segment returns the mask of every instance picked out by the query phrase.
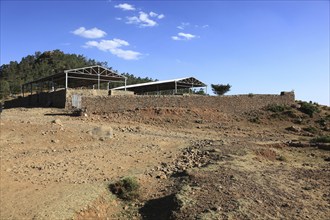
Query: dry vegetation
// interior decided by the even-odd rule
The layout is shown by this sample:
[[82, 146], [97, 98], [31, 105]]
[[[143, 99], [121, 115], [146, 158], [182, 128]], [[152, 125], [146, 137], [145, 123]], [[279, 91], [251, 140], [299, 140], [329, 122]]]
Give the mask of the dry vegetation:
[[1, 116], [0, 158], [1, 162], [1, 196], [0, 213], [1, 219], [179, 219], [328, 219], [330, 215], [330, 153], [329, 149], [330, 127], [330, 107], [301, 103], [293, 107], [283, 106], [273, 106], [257, 111], [246, 112], [240, 115], [227, 114], [211, 109], [145, 109], [101, 115], [97, 115], [87, 112], [88, 116], [74, 116], [64, 110], [56, 109], [5, 109]]

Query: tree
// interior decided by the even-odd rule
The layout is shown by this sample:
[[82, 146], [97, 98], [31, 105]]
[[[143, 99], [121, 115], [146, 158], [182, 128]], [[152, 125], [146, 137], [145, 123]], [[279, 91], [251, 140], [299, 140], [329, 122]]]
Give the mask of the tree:
[[194, 89], [191, 90], [193, 94], [204, 95], [205, 95], [205, 92], [203, 88], [198, 89], [200, 90]]
[[223, 95], [229, 91], [230, 91], [231, 85], [227, 84], [228, 85], [220, 84], [211, 84], [212, 90], [214, 93], [215, 94], [220, 96]]
[[9, 96], [10, 92], [10, 87], [8, 82], [4, 80], [0, 81], [0, 99], [2, 99], [8, 96]]
[[[93, 59], [89, 59], [82, 55], [72, 54], [67, 54], [57, 49], [57, 50], [48, 51], [42, 52], [37, 51], [34, 55], [29, 55], [23, 58], [19, 63], [16, 61], [12, 61], [8, 64], [4, 64], [0, 66], [0, 96], [3, 98], [7, 97], [10, 94], [19, 94], [21, 91], [21, 85], [28, 82], [44, 77], [58, 73], [63, 72], [63, 70], [78, 68], [87, 66], [91, 66], [100, 65], [107, 68], [111, 69], [115, 72], [119, 74], [118, 71], [112, 69], [112, 67], [109, 67], [107, 62], [100, 62]], [[131, 84], [154, 81], [156, 81], [148, 77], [137, 77], [132, 74], [126, 73], [122, 75], [127, 76], [127, 85]], [[115, 86], [121, 86], [124, 84], [119, 84]]]

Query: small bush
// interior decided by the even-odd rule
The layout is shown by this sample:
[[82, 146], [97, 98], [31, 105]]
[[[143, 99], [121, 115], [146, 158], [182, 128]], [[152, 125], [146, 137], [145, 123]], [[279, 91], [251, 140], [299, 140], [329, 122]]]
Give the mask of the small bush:
[[302, 112], [310, 116], [311, 117], [313, 117], [314, 114], [320, 112], [320, 109], [319, 111], [318, 106], [311, 104], [313, 103], [301, 102], [300, 105], [302, 106], [298, 109]]
[[292, 121], [292, 122], [296, 124], [302, 124], [303, 123], [303, 119], [301, 118], [297, 118]]
[[281, 155], [276, 158], [276, 159], [283, 162], [287, 162], [288, 161], [286, 157], [282, 155]]
[[316, 121], [315, 122], [319, 124], [321, 126], [326, 126], [328, 121], [330, 120], [328, 119], [325, 117], [326, 118], [322, 118]]
[[293, 110], [286, 110], [288, 111], [284, 111], [283, 114], [289, 116], [291, 118], [298, 118], [300, 117], [296, 114], [295, 113]]
[[311, 139], [311, 142], [314, 143], [330, 143], [330, 135], [326, 135], [328, 136], [322, 136]]
[[303, 130], [311, 133], [314, 134], [318, 132], [317, 128], [313, 127], [314, 126], [311, 126], [303, 128]]
[[282, 112], [288, 109], [288, 107], [283, 105], [272, 104], [272, 105], [267, 106], [267, 110], [269, 111], [276, 112], [274, 113]]
[[131, 200], [136, 199], [139, 197], [139, 193], [138, 191], [140, 187], [140, 186], [136, 179], [132, 177], [125, 177], [117, 182], [109, 185], [109, 189], [110, 189], [112, 193], [116, 194], [119, 198], [126, 200]]
[[255, 95], [253, 93], [249, 93], [248, 96], [249, 97], [253, 97]]
[[260, 122], [260, 118], [257, 116], [253, 117], [252, 117], [248, 119], [250, 122], [259, 124]]
[[273, 119], [280, 119], [280, 120], [284, 119], [283, 115], [282, 115], [278, 113], [274, 113], [270, 115], [270, 118]]

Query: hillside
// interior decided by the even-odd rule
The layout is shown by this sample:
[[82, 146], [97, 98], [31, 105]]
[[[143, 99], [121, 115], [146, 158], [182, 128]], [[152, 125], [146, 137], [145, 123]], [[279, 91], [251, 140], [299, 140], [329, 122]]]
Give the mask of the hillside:
[[[0, 211], [2, 219], [112, 219], [299, 219], [327, 219], [330, 215], [329, 196], [330, 164], [329, 142], [330, 132], [330, 107], [298, 102], [295, 106], [270, 106], [264, 109], [237, 114], [225, 113], [209, 109], [181, 109], [167, 108], [159, 109], [149, 108], [119, 113], [110, 113], [102, 115], [73, 116], [70, 112], [58, 109], [6, 109], [1, 116], [1, 200]], [[116, 190], [108, 186], [125, 177], [135, 178], [140, 186], [132, 200], [121, 199], [111, 192], [119, 193], [124, 187], [116, 184]]]
[[[59, 50], [54, 50], [52, 51], [46, 51], [42, 53], [38, 51], [33, 55], [24, 56], [20, 62], [14, 61], [4, 65], [0, 66], [0, 100], [6, 98], [11, 95], [20, 94], [21, 92], [21, 85], [28, 82], [44, 77], [61, 72], [64, 70], [84, 67], [98, 65], [111, 69], [113, 67], [109, 67], [107, 62], [102, 62], [87, 58], [83, 55], [71, 54], [67, 54]], [[142, 77], [127, 73], [122, 74], [127, 77], [127, 84], [141, 83], [146, 82], [153, 81], [155, 80], [148, 77]], [[117, 72], [116, 70], [113, 71]]]

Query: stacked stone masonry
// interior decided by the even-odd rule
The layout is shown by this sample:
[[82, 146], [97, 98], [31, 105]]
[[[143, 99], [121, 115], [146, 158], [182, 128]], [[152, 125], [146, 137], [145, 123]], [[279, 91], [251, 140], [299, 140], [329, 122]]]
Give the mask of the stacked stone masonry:
[[88, 97], [86, 96], [82, 97], [82, 107], [88, 109], [86, 111], [100, 114], [108, 112], [120, 112], [144, 108], [189, 108], [187, 109], [200, 108], [215, 109], [224, 112], [242, 112], [260, 109], [271, 104], [290, 105], [294, 103], [295, 99], [293, 92], [282, 92], [281, 95], [245, 95], [223, 96], [149, 96], [110, 96]]
[[27, 96], [5, 102], [5, 108], [22, 107], [45, 107], [72, 108], [72, 95], [76, 94], [81, 96], [81, 107], [86, 109], [90, 112], [98, 113], [100, 114], [108, 112], [120, 112], [138, 109], [141, 108], [189, 108], [187, 109], [200, 108], [214, 109], [224, 112], [241, 112], [259, 109], [271, 104], [292, 105], [295, 101], [295, 97], [293, 92], [283, 92], [279, 95], [245, 95], [223, 96], [199, 96], [195, 95], [189, 96], [182, 96], [178, 95], [168, 96], [146, 96], [124, 95], [117, 95], [109, 96], [107, 90], [90, 90], [65, 89], [54, 92], [45, 92]]
[[53, 92], [43, 92], [30, 95], [24, 97], [20, 97], [16, 99], [10, 100], [5, 102], [5, 108], [27, 107], [50, 107], [65, 108], [66, 104], [66, 91], [67, 90], [64, 89]]
[[108, 96], [108, 90], [101, 90], [83, 89], [67, 89], [66, 93], [66, 97], [65, 108], [70, 109], [72, 106], [72, 97], [74, 94], [79, 95], [82, 97], [104, 97]]

